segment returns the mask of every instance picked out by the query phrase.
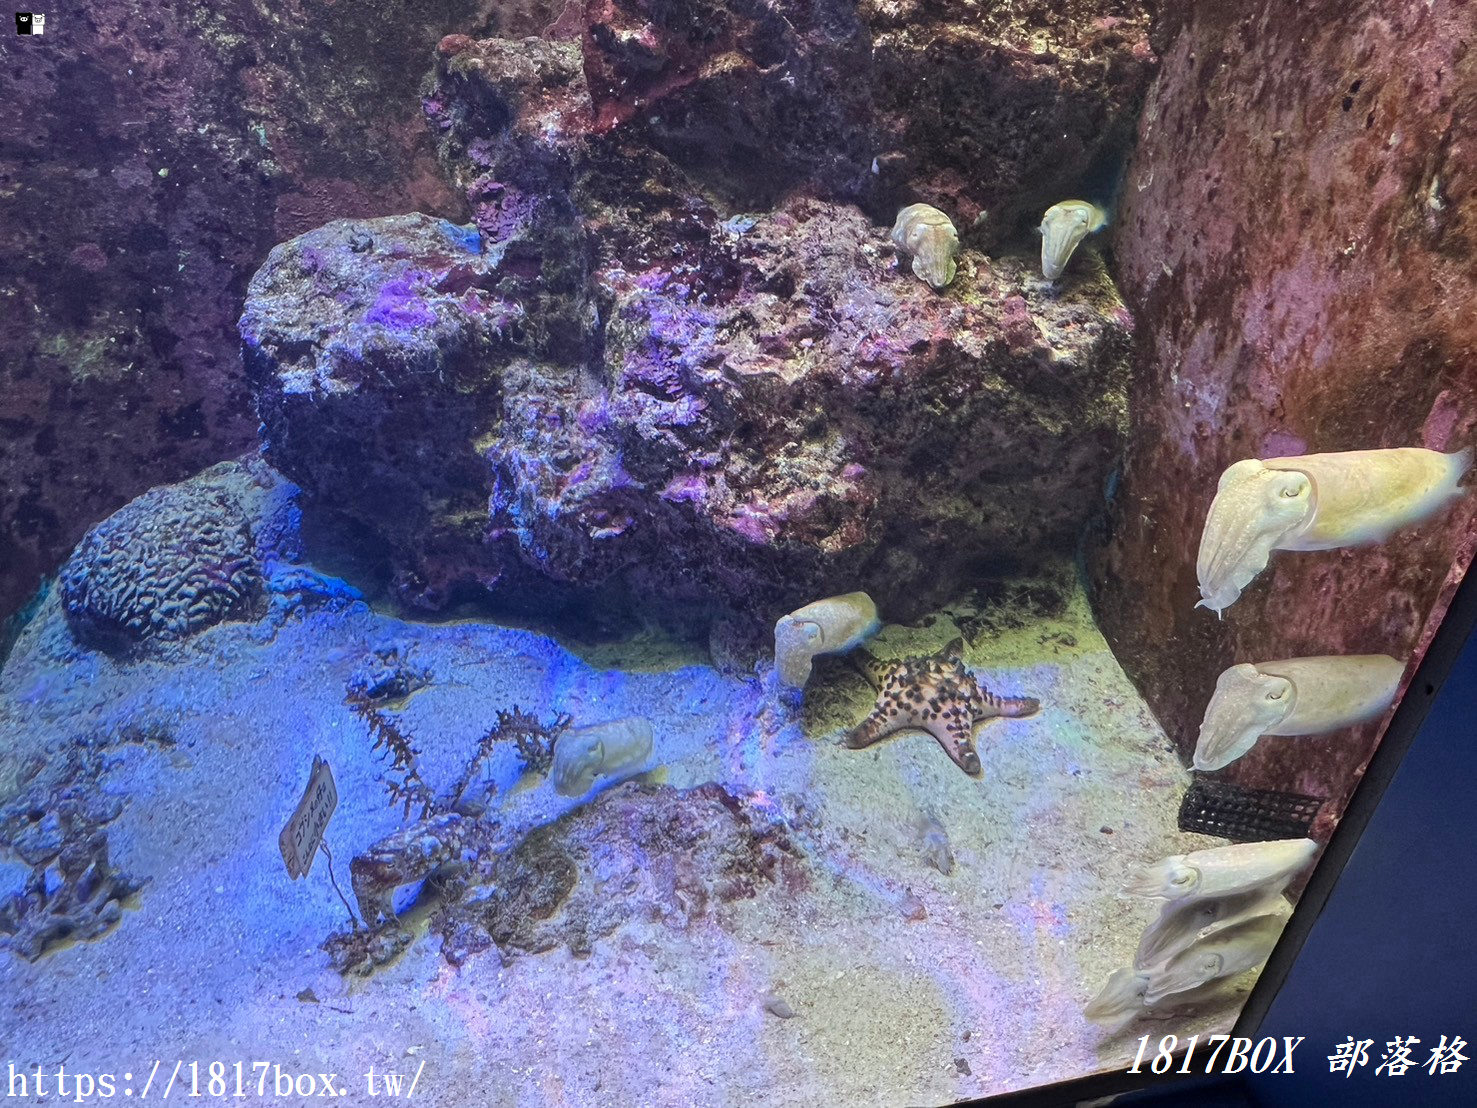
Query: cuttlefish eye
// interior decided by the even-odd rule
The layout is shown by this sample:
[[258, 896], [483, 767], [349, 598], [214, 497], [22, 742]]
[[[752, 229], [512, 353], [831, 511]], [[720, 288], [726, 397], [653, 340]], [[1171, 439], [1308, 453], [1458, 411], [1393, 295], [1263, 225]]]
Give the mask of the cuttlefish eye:
[[1170, 878], [1169, 884], [1177, 888], [1182, 888], [1192, 884], [1195, 879], [1196, 874], [1193, 869], [1188, 869], [1177, 873]]
[[1278, 495], [1285, 499], [1296, 499], [1307, 496], [1311, 491], [1311, 482], [1303, 473], [1288, 473], [1278, 483]]
[[1279, 689], [1268, 693], [1267, 692], [1266, 699], [1272, 701], [1279, 701], [1285, 696], [1285, 689]]

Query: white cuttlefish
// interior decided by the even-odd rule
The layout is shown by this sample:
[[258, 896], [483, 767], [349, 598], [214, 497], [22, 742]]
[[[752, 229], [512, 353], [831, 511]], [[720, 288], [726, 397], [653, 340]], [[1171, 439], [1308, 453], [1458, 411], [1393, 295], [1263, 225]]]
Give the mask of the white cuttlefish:
[[775, 660], [780, 683], [802, 689], [811, 674], [813, 658], [818, 655], [851, 650], [876, 633], [881, 626], [876, 605], [867, 593], [859, 591], [816, 601], [782, 617], [775, 625]]
[[1134, 960], [1134, 970], [1143, 972], [1161, 964], [1199, 940], [1256, 916], [1272, 914], [1284, 917], [1290, 914], [1291, 906], [1282, 893], [1283, 880], [1228, 896], [1200, 898], [1167, 902], [1159, 915], [1143, 932]]
[[1106, 1026], [1115, 1032], [1130, 1022], [1146, 1007], [1144, 998], [1150, 984], [1150, 973], [1130, 968], [1120, 968], [1112, 973], [1098, 994], [1088, 1001], [1084, 1008], [1084, 1016], [1091, 1022]]
[[650, 759], [653, 748], [653, 728], [648, 720], [638, 717], [628, 717], [607, 722], [569, 730], [556, 740], [550, 775], [557, 793], [566, 796], [583, 796], [593, 787], [598, 777], [627, 777], [640, 770]]
[[[1101, 990], [1084, 1006], [1083, 1014], [1088, 1020], [1104, 1028], [1111, 1034], [1116, 1034], [1139, 1017], [1163, 1018], [1171, 1014], [1155, 1012], [1146, 998], [1153, 983], [1153, 974], [1148, 971], [1124, 967], [1112, 973]], [[1169, 995], [1175, 1003], [1207, 1001], [1220, 982], [1213, 980], [1200, 987]]]
[[[1169, 905], [1160, 919], [1146, 932], [1139, 951], [1156, 939], [1159, 952], [1150, 960], [1136, 959], [1135, 966], [1114, 971], [1098, 994], [1084, 1007], [1084, 1017], [1115, 1032], [1171, 997], [1175, 1002], [1200, 1001], [1215, 984], [1263, 964], [1284, 929], [1291, 907], [1279, 892], [1256, 891], [1249, 894]], [[1194, 927], [1202, 919], [1212, 920], [1207, 926]]]
[[1224, 768], [1251, 750], [1262, 736], [1309, 736], [1326, 734], [1380, 717], [1393, 703], [1405, 666], [1401, 661], [1382, 655], [1321, 656], [1234, 665], [1221, 673], [1203, 717], [1193, 760], [1195, 770], [1212, 771]]
[[1223, 471], [1205, 521], [1196, 566], [1202, 605], [1219, 614], [1239, 597], [1243, 588], [1267, 565], [1272, 550], [1317, 551], [1382, 541], [1399, 529], [1423, 521], [1462, 494], [1459, 483], [1472, 464], [1472, 448], [1449, 454], [1422, 448], [1393, 448], [1238, 461]]
[[1171, 856], [1141, 868], [1125, 882], [1123, 890], [1126, 894], [1174, 901], [1183, 899], [1228, 896], [1286, 881], [1309, 862], [1318, 849], [1317, 842], [1307, 838], [1257, 842], [1247, 842]]
[[1053, 281], [1060, 277], [1077, 248], [1088, 235], [1098, 232], [1108, 224], [1107, 212], [1096, 204], [1081, 200], [1067, 200], [1054, 205], [1045, 212], [1039, 228], [1042, 237], [1041, 262], [1043, 276]]
[[1269, 956], [1285, 926], [1286, 918], [1281, 914], [1268, 914], [1250, 918], [1200, 939], [1168, 960], [1151, 974], [1144, 996], [1145, 1004], [1151, 1006], [1168, 996], [1193, 990], [1212, 981], [1236, 975], [1261, 965]]

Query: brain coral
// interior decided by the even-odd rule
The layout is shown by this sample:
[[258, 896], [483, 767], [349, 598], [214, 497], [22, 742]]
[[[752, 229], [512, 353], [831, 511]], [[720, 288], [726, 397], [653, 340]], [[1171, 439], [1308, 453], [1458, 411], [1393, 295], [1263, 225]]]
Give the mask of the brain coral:
[[68, 622], [78, 641], [115, 652], [153, 641], [176, 641], [230, 617], [248, 615], [262, 593], [262, 573], [250, 527], [240, 503], [225, 489], [192, 483], [151, 489], [90, 530], [60, 571], [62, 601]]

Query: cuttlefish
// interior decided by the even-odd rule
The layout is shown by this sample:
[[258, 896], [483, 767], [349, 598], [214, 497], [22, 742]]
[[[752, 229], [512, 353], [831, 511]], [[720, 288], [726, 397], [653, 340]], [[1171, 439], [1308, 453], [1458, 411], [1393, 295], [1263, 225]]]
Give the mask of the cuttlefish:
[[1263, 887], [1282, 887], [1290, 877], [1306, 866], [1318, 849], [1317, 842], [1307, 838], [1241, 843], [1171, 856], [1137, 870], [1125, 883], [1123, 891], [1129, 895], [1158, 898], [1172, 901], [1193, 898], [1230, 896]]
[[1449, 455], [1422, 448], [1396, 448], [1245, 460], [1234, 463], [1222, 473], [1203, 528], [1196, 566], [1202, 605], [1220, 614], [1267, 564], [1272, 550], [1316, 551], [1383, 541], [1398, 529], [1421, 522], [1462, 494], [1458, 484], [1473, 462], [1471, 447]]
[[959, 251], [959, 242], [956, 228], [945, 212], [926, 204], [916, 203], [899, 210], [891, 235], [892, 242], [911, 258], [911, 267], [913, 274], [936, 290], [946, 288], [953, 280], [957, 271], [956, 257]]
[[1201, 939], [1174, 956], [1152, 973], [1143, 997], [1144, 1003], [1151, 1006], [1171, 995], [1195, 989], [1212, 981], [1237, 975], [1265, 963], [1287, 923], [1283, 914], [1266, 914], [1251, 918]]
[[1075, 251], [1084, 239], [1107, 225], [1107, 212], [1096, 204], [1080, 200], [1067, 200], [1054, 205], [1045, 212], [1039, 230], [1042, 237], [1041, 262], [1043, 275], [1049, 280], [1055, 280], [1062, 274]]
[[859, 591], [816, 601], [780, 618], [775, 625], [775, 657], [777, 673], [782, 684], [802, 689], [811, 675], [813, 658], [818, 655], [845, 652], [859, 645], [878, 631], [881, 625], [876, 605], [867, 593]]
[[982, 768], [973, 740], [975, 727], [986, 720], [999, 717], [1015, 718], [1034, 714], [1041, 704], [1034, 698], [998, 697], [977, 680], [957, 655], [963, 643], [957, 640], [937, 656], [905, 660], [884, 671], [874, 662], [858, 666], [878, 690], [875, 706], [866, 719], [846, 736], [845, 745], [854, 749], [864, 748], [902, 730], [919, 729], [930, 733], [956, 765], [971, 776], [981, 776]]
[[1286, 918], [1292, 907], [1283, 895], [1280, 880], [1270, 885], [1259, 886], [1245, 892], [1223, 896], [1165, 902], [1159, 917], [1144, 930], [1135, 954], [1134, 970], [1143, 971], [1159, 965], [1201, 939], [1257, 916], [1272, 914]]
[[[1197, 930], [1180, 929], [1173, 934], [1174, 943], [1151, 960], [1136, 959], [1134, 966], [1115, 970], [1098, 994], [1084, 1008], [1085, 1017], [1115, 1033], [1142, 1014], [1172, 997], [1177, 1002], [1206, 1000], [1213, 985], [1260, 965], [1269, 955], [1286, 924], [1292, 906], [1276, 892], [1267, 896], [1257, 891], [1249, 902], [1237, 897], [1168, 905], [1160, 922], [1149, 929], [1162, 926], [1165, 919], [1186, 920], [1185, 926], [1193, 926], [1196, 918], [1212, 917], [1210, 924]], [[1162, 941], [1169, 934], [1161, 930], [1156, 938]], [[1226, 905], [1225, 910], [1214, 910], [1216, 905]]]
[[653, 728], [648, 720], [638, 717], [627, 717], [598, 724], [570, 729], [559, 736], [555, 747], [549, 776], [557, 793], [564, 796], [583, 796], [591, 790], [597, 778], [629, 775], [647, 763], [653, 750]]
[[1388, 655], [1351, 655], [1347, 656], [1322, 656], [1233, 665], [1221, 673], [1203, 717], [1193, 761], [1194, 769], [1205, 771], [1219, 770], [1247, 753], [1262, 736], [1299, 736], [1324, 734], [1379, 718], [1393, 702], [1405, 665]]

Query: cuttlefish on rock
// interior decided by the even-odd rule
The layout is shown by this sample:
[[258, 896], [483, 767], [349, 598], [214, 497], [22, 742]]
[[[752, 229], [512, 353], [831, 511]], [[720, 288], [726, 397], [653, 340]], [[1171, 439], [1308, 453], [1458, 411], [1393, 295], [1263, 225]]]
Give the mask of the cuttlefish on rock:
[[900, 731], [918, 729], [928, 732], [964, 772], [979, 777], [983, 770], [972, 738], [978, 724], [996, 717], [1014, 718], [1032, 715], [1040, 708], [1038, 699], [996, 696], [977, 680], [956, 654], [962, 643], [955, 642], [940, 655], [906, 660], [884, 671], [878, 665], [859, 667], [878, 690], [875, 706], [866, 719], [845, 737], [845, 746], [860, 750]]
[[1221, 672], [1202, 722], [1193, 761], [1196, 771], [1219, 770], [1249, 752], [1263, 735], [1290, 736], [1320, 735], [1369, 721], [1380, 716], [1392, 705], [1405, 665], [1388, 655], [1352, 655], [1348, 656], [1322, 656], [1235, 665]]
[[1272, 550], [1316, 551], [1383, 541], [1398, 529], [1423, 521], [1463, 493], [1458, 484], [1472, 463], [1471, 447], [1450, 455], [1422, 448], [1395, 448], [1237, 461], [1222, 473], [1204, 525], [1196, 566], [1202, 605], [1220, 614], [1267, 564]]
[[898, 249], [910, 256], [912, 273], [936, 290], [945, 289], [953, 280], [957, 271], [956, 256], [959, 250], [957, 229], [945, 213], [930, 205], [918, 203], [900, 209], [890, 237]]
[[1054, 205], [1045, 212], [1039, 230], [1042, 237], [1041, 262], [1043, 276], [1053, 281], [1060, 277], [1077, 248], [1088, 235], [1095, 233], [1107, 225], [1108, 217], [1104, 209], [1090, 202], [1079, 200], [1067, 200]]

